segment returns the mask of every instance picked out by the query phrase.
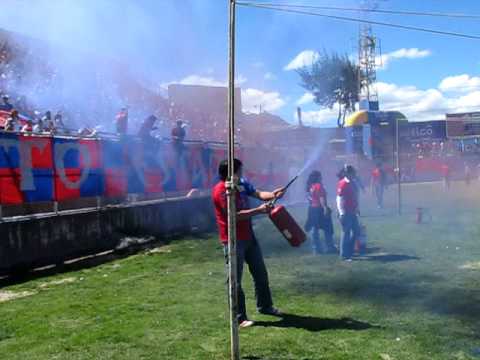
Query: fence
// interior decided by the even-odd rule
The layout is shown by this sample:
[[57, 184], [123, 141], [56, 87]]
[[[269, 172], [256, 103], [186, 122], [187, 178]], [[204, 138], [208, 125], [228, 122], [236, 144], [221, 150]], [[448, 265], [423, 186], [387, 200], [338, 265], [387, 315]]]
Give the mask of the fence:
[[0, 132], [0, 206], [28, 205], [38, 203], [52, 202], [56, 209], [60, 203], [84, 199], [124, 199], [133, 194], [137, 196], [152, 196], [187, 191], [192, 188], [203, 189], [209, 188], [215, 180], [218, 161], [226, 157], [226, 150], [224, 144], [196, 142], [185, 142], [159, 141], [153, 138], [141, 139], [134, 137], [108, 138], [84, 138], [65, 136], [53, 136]]

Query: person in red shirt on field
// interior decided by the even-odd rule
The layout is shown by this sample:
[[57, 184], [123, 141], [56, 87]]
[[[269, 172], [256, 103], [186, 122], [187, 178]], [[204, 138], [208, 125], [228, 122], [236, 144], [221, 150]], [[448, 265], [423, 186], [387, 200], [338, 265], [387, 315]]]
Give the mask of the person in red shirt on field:
[[[254, 281], [257, 309], [259, 313], [278, 316], [282, 314], [274, 307], [270, 290], [267, 271], [260, 246], [253, 232], [251, 218], [257, 215], [270, 213], [271, 205], [265, 202], [254, 208], [250, 208], [248, 198], [252, 197], [264, 201], [268, 201], [284, 196], [284, 188], [277, 189], [272, 192], [258, 190], [242, 176], [242, 161], [234, 159], [234, 174], [238, 181], [238, 190], [236, 194], [236, 204], [237, 212], [236, 217], [237, 259], [238, 283], [237, 287], [238, 305], [238, 319], [241, 328], [253, 325], [252, 321], [248, 320], [245, 302], [245, 296], [241, 285], [244, 263], [247, 263], [250, 272]], [[212, 195], [215, 211], [216, 220], [219, 232], [220, 241], [223, 245], [226, 262], [228, 265], [228, 230], [226, 184], [228, 173], [228, 165], [226, 159], [219, 164], [218, 173], [220, 179], [213, 188]]]
[[[308, 178], [306, 186], [307, 196], [309, 204], [307, 219], [305, 226], [305, 229], [307, 233], [313, 230], [312, 235], [312, 249], [314, 255], [325, 252], [330, 253], [336, 253], [337, 250], [333, 242], [333, 225], [331, 217], [331, 210], [327, 204], [327, 195], [322, 183], [322, 176], [320, 171], [315, 170], [311, 172]], [[323, 229], [325, 238], [325, 248], [320, 244], [319, 233], [319, 229]]]
[[371, 185], [372, 191], [375, 195], [377, 203], [377, 207], [380, 209], [383, 208], [383, 199], [384, 191], [386, 187], [387, 183], [387, 179], [385, 170], [383, 167], [381, 162], [378, 162], [375, 167], [372, 171], [371, 178]]
[[346, 261], [351, 261], [354, 251], [354, 242], [360, 235], [360, 226], [358, 218], [358, 211], [359, 207], [358, 200], [358, 194], [359, 190], [355, 184], [356, 172], [353, 166], [347, 165], [339, 174], [339, 181], [337, 185], [337, 208], [342, 228], [342, 235], [340, 243], [340, 257]]
[[448, 190], [450, 187], [450, 168], [448, 164], [446, 163], [445, 163], [441, 165], [440, 170], [442, 175], [444, 186], [444, 188]]
[[468, 187], [470, 184], [471, 180], [473, 176], [472, 169], [468, 161], [465, 161], [464, 164], [464, 175], [465, 183]]

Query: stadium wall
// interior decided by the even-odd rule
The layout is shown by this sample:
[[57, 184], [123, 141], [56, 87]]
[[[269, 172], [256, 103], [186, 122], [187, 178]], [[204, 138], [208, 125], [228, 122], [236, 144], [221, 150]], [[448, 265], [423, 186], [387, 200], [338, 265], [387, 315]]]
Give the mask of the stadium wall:
[[146, 240], [152, 235], [155, 239], [167, 239], [172, 237], [214, 231], [215, 221], [210, 196], [187, 197], [148, 201], [127, 205], [119, 205], [101, 209], [78, 210], [56, 214], [43, 214], [9, 219], [0, 223], [0, 233], [2, 237], [0, 244], [0, 273], [6, 273], [54, 264], [60, 264], [67, 260], [108, 250], [117, 250], [127, 245], [125, 238], [139, 236]]

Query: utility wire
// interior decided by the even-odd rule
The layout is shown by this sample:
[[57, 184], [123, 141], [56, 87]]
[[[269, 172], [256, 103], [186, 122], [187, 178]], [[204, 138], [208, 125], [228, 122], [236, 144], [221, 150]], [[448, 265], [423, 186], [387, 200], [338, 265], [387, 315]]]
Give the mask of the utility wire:
[[331, 15], [306, 11], [282, 8], [266, 5], [262, 5], [258, 3], [238, 2], [236, 4], [240, 6], [250, 7], [271, 10], [282, 12], [299, 14], [315, 16], [333, 19], [337, 20], [369, 24], [401, 29], [408, 30], [417, 31], [436, 34], [471, 39], [480, 40], [480, 36], [461, 33], [451, 32], [438, 30], [419, 27], [389, 23], [376, 21], [367, 20], [355, 18]]
[[[386, 10], [378, 9], [358, 8], [342, 7], [326, 6], [302, 5], [287, 4], [273, 3], [264, 3], [261, 2], [257, 3], [249, 3], [252, 4], [262, 6], [303, 9], [324, 10], [346, 11], [350, 11], [367, 12], [400, 15], [426, 16], [439, 17], [455, 18], [474, 19], [480, 19], [480, 15], [475, 14], [455, 13], [426, 12], [407, 11], [397, 10]], [[247, 3], [237, 2], [237, 4], [242, 5]]]

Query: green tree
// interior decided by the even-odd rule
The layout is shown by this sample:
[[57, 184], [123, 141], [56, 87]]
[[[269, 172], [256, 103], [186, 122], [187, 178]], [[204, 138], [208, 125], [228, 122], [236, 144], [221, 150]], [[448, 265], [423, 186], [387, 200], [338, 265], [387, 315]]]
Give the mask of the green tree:
[[307, 66], [297, 70], [301, 80], [300, 85], [309, 92], [313, 94], [315, 103], [323, 107], [329, 107], [331, 110], [336, 103], [339, 107], [337, 122], [338, 127], [343, 127], [346, 114], [355, 111], [356, 104], [359, 100], [359, 72], [358, 65], [351, 61], [347, 55], [340, 55], [337, 53], [328, 54], [325, 50], [311, 66]]

